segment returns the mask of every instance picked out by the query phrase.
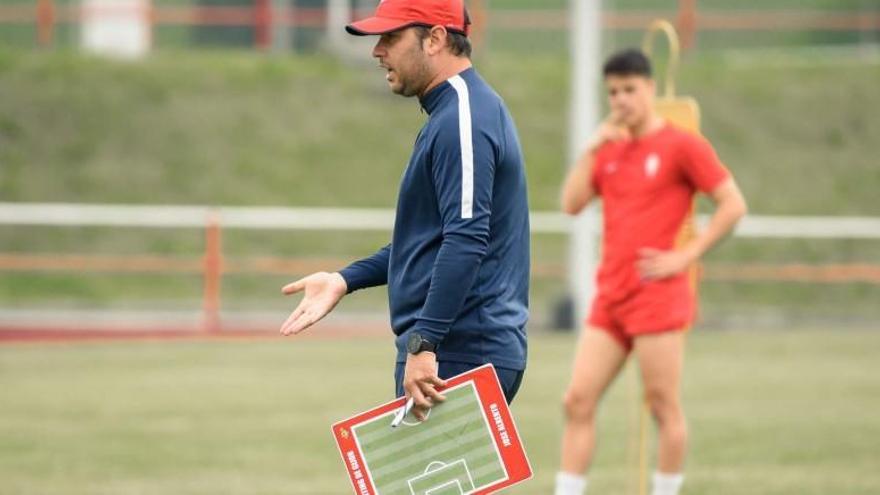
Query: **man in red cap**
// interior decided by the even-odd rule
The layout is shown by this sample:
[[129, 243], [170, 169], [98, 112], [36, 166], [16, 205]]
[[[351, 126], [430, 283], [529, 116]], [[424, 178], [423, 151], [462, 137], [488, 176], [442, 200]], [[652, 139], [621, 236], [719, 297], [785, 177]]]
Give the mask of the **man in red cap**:
[[387, 284], [392, 328], [396, 336], [397, 360], [395, 375], [397, 394], [413, 399], [415, 416], [422, 420], [433, 403], [445, 399], [436, 390], [449, 377], [487, 363], [493, 363], [508, 401], [512, 400], [521, 382], [526, 361], [526, 323], [528, 318], [529, 224], [524, 165], [515, 125], [502, 100], [476, 72], [470, 62], [469, 18], [461, 0], [382, 0], [373, 16], [345, 26], [350, 34], [380, 36], [371, 54], [387, 72], [385, 77], [393, 93], [417, 97], [428, 118], [417, 137], [415, 147], [401, 179], [392, 242], [373, 255], [335, 273], [316, 273], [283, 287], [284, 294], [306, 293], [281, 330], [284, 335], [296, 334], [323, 318], [346, 294], [359, 289]]

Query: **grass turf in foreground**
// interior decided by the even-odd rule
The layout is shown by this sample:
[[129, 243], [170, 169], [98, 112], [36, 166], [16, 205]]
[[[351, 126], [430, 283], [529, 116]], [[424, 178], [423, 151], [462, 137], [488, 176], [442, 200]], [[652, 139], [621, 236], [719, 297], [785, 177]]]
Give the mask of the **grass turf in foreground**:
[[[179, 494], [343, 494], [351, 492], [328, 428], [331, 423], [391, 398], [393, 353], [390, 340], [296, 341], [13, 345], [0, 347], [0, 387], [4, 395], [0, 413], [0, 485], [3, 493], [80, 494], [174, 493]], [[828, 332], [738, 333], [697, 332], [691, 337], [684, 388], [693, 439], [685, 494], [867, 494], [880, 492], [880, 475], [875, 468], [880, 425], [876, 412], [880, 404], [877, 356], [880, 351], [880, 334], [873, 332]], [[549, 493], [556, 465], [561, 421], [559, 402], [568, 375], [574, 337], [567, 335], [534, 335], [527, 377], [513, 409], [537, 477], [509, 493]], [[594, 493], [631, 493], [633, 470], [627, 463], [634, 400], [630, 374], [617, 382], [600, 412], [600, 450], [592, 477]]]

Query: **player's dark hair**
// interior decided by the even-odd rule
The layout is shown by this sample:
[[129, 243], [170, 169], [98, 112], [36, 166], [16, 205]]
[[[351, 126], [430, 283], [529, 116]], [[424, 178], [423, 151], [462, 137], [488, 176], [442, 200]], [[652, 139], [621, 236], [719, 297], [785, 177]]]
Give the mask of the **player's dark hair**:
[[[470, 41], [467, 36], [456, 31], [447, 31], [447, 46], [449, 46], [451, 53], [456, 56], [470, 58], [472, 53], [472, 47]], [[424, 40], [430, 36], [430, 27], [420, 25], [415, 27], [420, 40]]]
[[612, 75], [617, 76], [642, 76], [650, 79], [652, 75], [652, 70], [650, 61], [646, 55], [640, 50], [636, 49], [627, 49], [612, 54], [606, 61], [603, 67], [603, 76], [607, 77]]

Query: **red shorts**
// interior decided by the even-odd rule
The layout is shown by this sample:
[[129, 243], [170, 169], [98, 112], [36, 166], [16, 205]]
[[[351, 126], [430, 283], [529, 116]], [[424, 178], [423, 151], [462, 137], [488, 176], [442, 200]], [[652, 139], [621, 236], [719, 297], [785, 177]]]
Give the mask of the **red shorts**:
[[696, 313], [696, 299], [687, 279], [677, 278], [646, 283], [624, 299], [612, 301], [600, 294], [594, 299], [590, 313], [586, 321], [589, 325], [606, 331], [628, 351], [632, 349], [634, 338], [640, 335], [683, 330], [690, 326]]

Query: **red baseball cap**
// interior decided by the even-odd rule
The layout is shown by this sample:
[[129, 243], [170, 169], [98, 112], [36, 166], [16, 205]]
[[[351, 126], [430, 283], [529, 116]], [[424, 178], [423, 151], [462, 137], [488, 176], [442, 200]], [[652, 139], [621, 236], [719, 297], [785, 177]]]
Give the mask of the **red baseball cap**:
[[469, 31], [470, 19], [462, 0], [381, 0], [373, 16], [348, 24], [345, 29], [349, 34], [362, 36], [369, 35], [380, 35], [412, 26], [426, 26], [430, 27], [438, 25], [444, 26], [447, 30], [467, 35]]

